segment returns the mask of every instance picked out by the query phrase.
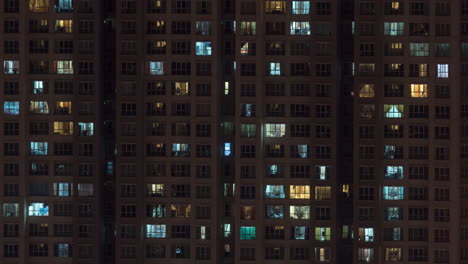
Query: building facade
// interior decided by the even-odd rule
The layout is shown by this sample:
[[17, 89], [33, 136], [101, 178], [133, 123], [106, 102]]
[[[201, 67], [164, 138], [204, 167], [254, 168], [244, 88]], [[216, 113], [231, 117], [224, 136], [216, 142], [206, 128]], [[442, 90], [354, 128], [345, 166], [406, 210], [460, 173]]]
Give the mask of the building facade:
[[354, 192], [354, 261], [360, 263], [373, 258], [381, 263], [396, 262], [462, 263], [467, 254], [461, 254], [460, 240], [464, 240], [464, 235], [458, 233], [465, 228], [460, 226], [462, 198], [459, 193], [459, 187], [462, 181], [463, 151], [462, 119], [463, 115], [463, 78], [465, 74], [463, 58], [464, 41], [463, 19], [466, 12], [466, 1], [380, 1], [376, 3], [369, 1], [356, 1], [355, 6], [355, 24], [354, 59], [356, 70], [354, 81]]
[[468, 126], [463, 123], [468, 116], [468, 87], [463, 83], [468, 73], [468, 0], [425, 0], [143, 0], [2, 0], [0, 7], [0, 85], [1, 103], [0, 187], [0, 253], [3, 263], [125, 263], [436, 263], [468, 263], [468, 168], [464, 163], [468, 155]]
[[99, 72], [101, 62], [99, 57], [100, 33], [99, 20], [100, 8], [91, 1], [83, 1], [72, 5], [72, 1], [2, 1], [1, 19], [3, 24], [1, 47], [2, 73], [0, 78], [2, 85], [2, 141], [1, 148], [2, 178], [2, 218], [2, 263], [44, 263], [42, 259], [81, 258], [97, 263], [102, 253], [98, 250], [101, 241], [101, 217], [100, 166], [100, 137], [102, 137], [99, 87], [102, 76]]

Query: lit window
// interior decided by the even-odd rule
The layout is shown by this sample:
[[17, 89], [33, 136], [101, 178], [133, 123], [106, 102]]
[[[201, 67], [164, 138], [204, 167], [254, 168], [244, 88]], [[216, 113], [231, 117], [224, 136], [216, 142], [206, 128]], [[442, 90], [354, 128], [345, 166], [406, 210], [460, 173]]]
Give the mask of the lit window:
[[39, 81], [35, 80], [37, 81], [33, 81], [33, 94], [45, 94], [46, 92], [45, 82], [43, 81]]
[[227, 81], [225, 81], [224, 84], [224, 95], [229, 95], [230, 93], [230, 83]]
[[373, 262], [374, 260], [374, 249], [372, 248], [359, 248], [358, 251], [358, 258], [361, 263], [364, 262]]
[[389, 240], [394, 241], [401, 241], [402, 239], [402, 228], [398, 227], [394, 227], [396, 228], [391, 228], [384, 230], [384, 236], [388, 236]]
[[384, 145], [384, 158], [389, 159], [391, 159], [402, 158], [401, 153], [401, 151], [399, 151], [400, 148], [396, 146], [392, 145]]
[[440, 78], [449, 78], [449, 64], [437, 64], [437, 77]]
[[274, 76], [280, 76], [281, 74], [281, 64], [277, 62], [270, 62], [269, 73], [269, 75]]
[[48, 216], [49, 214], [49, 208], [48, 204], [44, 203], [30, 203], [28, 207], [28, 216]]
[[265, 212], [266, 218], [271, 219], [283, 219], [284, 217], [284, 210], [285, 210], [283, 205], [267, 205], [265, 209]]
[[62, 243], [57, 243], [59, 244], [55, 244], [54, 247], [55, 256], [58, 257], [71, 257], [72, 248], [70, 244]]
[[330, 200], [331, 198], [331, 187], [329, 186], [315, 186], [315, 200]]
[[358, 70], [360, 74], [361, 75], [365, 76], [366, 75], [374, 75], [375, 73], [375, 64], [373, 63], [360, 63], [358, 66]]
[[266, 165], [265, 175], [268, 177], [275, 178], [280, 178], [284, 176], [282, 175], [284, 170], [282, 169], [285, 168], [281, 165], [275, 164], [268, 164], [270, 165]]
[[284, 187], [283, 185], [266, 185], [265, 190], [265, 196], [266, 198], [281, 199], [285, 198], [285, 194]]
[[48, 153], [48, 142], [30, 142], [30, 154], [33, 155], [47, 155]]
[[72, 0], [55, 0], [55, 8], [56, 12], [69, 12], [73, 11], [73, 5]]
[[305, 15], [310, 14], [310, 1], [292, 1], [291, 5], [292, 13], [293, 14], [301, 15]]
[[4, 203], [3, 206], [3, 216], [6, 217], [17, 217], [19, 214], [19, 204], [17, 203]]
[[359, 228], [359, 240], [361, 241], [370, 242], [374, 241], [374, 228]]
[[350, 226], [348, 225], [343, 225], [342, 228], [342, 237], [346, 239], [351, 237], [350, 234], [351, 234], [350, 230]]
[[176, 82], [172, 85], [174, 85], [174, 88], [173, 95], [180, 96], [185, 96], [190, 95], [190, 83], [188, 82]]
[[428, 95], [427, 84], [412, 84], [410, 85], [411, 89], [411, 97], [418, 98], [424, 98], [428, 97]]
[[[105, 167], [106, 172], [108, 175], [112, 175], [113, 173], [114, 167], [114, 163], [112, 161], [108, 161], [107, 163], [106, 161], [106, 169]], [[82, 172], [85, 174], [82, 176], [90, 176], [90, 175], [92, 171], [91, 169], [91, 172], [86, 170]]]
[[[150, 29], [148, 30], [152, 33], [159, 33], [157, 34], [165, 33], [166, 29], [166, 22], [163, 20], [157, 20], [153, 21], [150, 21], [149, 24]], [[130, 31], [134, 30], [134, 26], [133, 24], [130, 28], [132, 29]]]
[[404, 22], [384, 22], [384, 35], [391, 36], [400, 36], [404, 34]]
[[309, 158], [310, 151], [309, 150], [309, 146], [305, 144], [302, 144], [298, 145], [291, 145], [291, 153], [290, 153], [292, 158]]
[[240, 229], [240, 240], [255, 240], [256, 238], [256, 227], [254, 226], [241, 226]]
[[308, 185], [290, 185], [290, 199], [310, 199], [310, 186]]
[[291, 228], [291, 232], [290, 236], [292, 240], [308, 240], [309, 238], [309, 227], [305, 226], [294, 226], [292, 227]]
[[68, 197], [72, 196], [73, 186], [73, 184], [71, 183], [54, 183], [53, 186], [54, 190], [54, 194], [55, 196], [64, 197]]
[[231, 224], [224, 224], [224, 236], [225, 238], [229, 238], [231, 235]]
[[201, 226], [197, 227], [198, 231], [197, 229], [198, 234], [196, 235], [198, 235], [197, 239], [204, 240], [209, 239], [210, 235], [209, 228], [208, 226]]
[[330, 167], [328, 166], [316, 166], [316, 178], [322, 180], [328, 180], [329, 178], [330, 171]]
[[147, 224], [146, 227], [146, 238], [165, 238], [166, 236], [166, 225], [162, 224]]
[[234, 183], [225, 183], [224, 186], [224, 197], [230, 197], [234, 196], [234, 191], [236, 188], [236, 184]]
[[56, 121], [52, 124], [54, 124], [54, 134], [70, 136], [71, 135], [73, 135], [73, 122], [65, 121]]
[[94, 123], [92, 122], [79, 122], [78, 125], [79, 131], [79, 135], [82, 136], [93, 136], [94, 134]]
[[374, 84], [361, 84], [361, 86], [359, 92], [359, 97], [362, 98], [373, 98], [375, 95], [374, 88]]
[[149, 74], [152, 75], [163, 75], [164, 73], [164, 63], [162, 62], [158, 62], [150, 61], [149, 64]]
[[342, 193], [346, 196], [344, 197], [349, 197], [351, 193], [350, 186], [349, 184], [345, 184], [341, 185], [341, 189]]
[[175, 245], [177, 246], [173, 247], [174, 253], [174, 257], [177, 258], [187, 258], [189, 251], [188, 246], [180, 245]]
[[196, 55], [203, 56], [208, 56], [212, 55], [212, 51], [211, 42], [196, 42]]
[[196, 34], [201, 35], [210, 35], [211, 33], [211, 21], [196, 21]]
[[268, 137], [284, 137], [286, 133], [286, 124], [265, 124], [265, 136]]
[[290, 22], [290, 34], [293, 35], [311, 35], [310, 24], [309, 22], [298, 22], [292, 21], [294, 22]]
[[393, 136], [402, 133], [403, 127], [399, 125], [392, 124], [385, 127], [385, 134], [389, 133], [388, 134]]
[[403, 43], [399, 42], [395, 42], [397, 43], [390, 43], [390, 50], [388, 51], [388, 55], [398, 56], [399, 55], [403, 55]]
[[385, 261], [390, 262], [401, 262], [402, 260], [402, 249], [400, 248], [385, 248]]
[[55, 109], [55, 113], [58, 114], [64, 114], [68, 115], [72, 114], [72, 102], [68, 101], [57, 101], [56, 104]]
[[164, 184], [147, 184], [146, 187], [146, 196], [149, 197], [164, 197]]
[[255, 220], [255, 206], [241, 206], [240, 209], [240, 218], [246, 220]]
[[331, 260], [330, 248], [315, 248], [315, 255], [316, 263], [329, 263]]
[[410, 56], [429, 56], [429, 43], [410, 43]]
[[256, 46], [255, 43], [247, 42], [243, 42], [242, 44], [241, 42], [240, 54], [243, 55], [255, 55], [255, 50]]
[[254, 117], [255, 115], [255, 104], [241, 104], [241, 113], [242, 117]]
[[384, 107], [385, 118], [402, 118], [403, 116], [404, 109], [404, 105], [389, 105], [385, 104]]
[[73, 74], [73, 61], [69, 60], [71, 61], [54, 61], [54, 72], [58, 74]]
[[329, 227], [315, 227], [315, 240], [318, 241], [329, 241], [331, 238], [331, 228]]
[[413, 77], [427, 77], [428, 73], [428, 64], [410, 64], [410, 76]]
[[20, 111], [20, 106], [18, 101], [5, 101], [4, 104], [4, 114], [9, 115], [19, 115]]
[[175, 157], [186, 157], [190, 156], [190, 144], [173, 143], [172, 146], [171, 151], [172, 149], [172, 156]]
[[152, 204], [146, 206], [146, 216], [156, 218], [162, 218], [166, 216], [166, 205], [162, 204]]
[[30, 112], [38, 114], [48, 114], [49, 112], [48, 102], [46, 101], [31, 101], [30, 104]]
[[289, 212], [290, 218], [295, 219], [305, 220], [306, 219], [310, 219], [310, 206], [291, 206], [288, 208], [290, 208]]
[[73, 20], [56, 20], [55, 23], [55, 31], [57, 32], [66, 33], [70, 33], [72, 32]]
[[403, 166], [386, 166], [385, 173], [385, 179], [403, 179]]
[[224, 156], [230, 156], [231, 154], [231, 143], [224, 143]]
[[243, 35], [256, 35], [256, 22], [254, 21], [250, 22], [240, 22], [240, 34]]
[[32, 12], [38, 13], [41, 12], [48, 12], [49, 6], [49, 0], [28, 0], [29, 4], [29, 11]]
[[243, 137], [254, 138], [256, 135], [256, 124], [241, 124], [241, 137]]
[[283, 14], [285, 10], [286, 4], [287, 3], [283, 0], [280, 1], [276, 0], [266, 0], [265, 3], [265, 13], [276, 14]]
[[383, 199], [386, 200], [403, 200], [404, 198], [404, 187], [400, 186], [384, 186], [383, 189]]
[[402, 220], [403, 213], [403, 209], [400, 207], [385, 207], [384, 210], [384, 219], [387, 220]]
[[5, 60], [3, 66], [4, 64], [4, 74], [19, 74], [19, 61], [7, 60]]

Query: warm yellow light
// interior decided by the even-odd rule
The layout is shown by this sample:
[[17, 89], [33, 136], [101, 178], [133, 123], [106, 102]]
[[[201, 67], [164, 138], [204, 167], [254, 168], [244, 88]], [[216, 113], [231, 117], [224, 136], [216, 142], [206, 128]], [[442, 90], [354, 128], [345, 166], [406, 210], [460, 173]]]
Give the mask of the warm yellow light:
[[308, 185], [290, 185], [290, 199], [310, 199], [310, 186]]
[[230, 90], [230, 86], [229, 82], [226, 81], [224, 85], [224, 89], [225, 87], [224, 91], [225, 95], [229, 95]]
[[427, 84], [412, 84], [410, 85], [411, 93], [411, 97], [416, 98], [424, 98], [428, 97]]
[[175, 88], [175, 95], [189, 95], [189, 82], [177, 82], [174, 84]]
[[365, 84], [361, 85], [361, 88], [359, 92], [359, 97], [362, 98], [373, 98], [375, 95], [374, 88], [374, 84]]
[[402, 49], [402, 45], [404, 44], [401, 43], [391, 43], [391, 48], [394, 49]]

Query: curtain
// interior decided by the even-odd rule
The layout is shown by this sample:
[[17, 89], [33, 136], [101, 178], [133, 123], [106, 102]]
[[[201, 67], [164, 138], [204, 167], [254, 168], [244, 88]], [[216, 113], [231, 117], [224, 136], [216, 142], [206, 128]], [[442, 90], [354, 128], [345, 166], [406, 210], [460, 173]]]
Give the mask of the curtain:
[[367, 118], [369, 119], [374, 118], [375, 110], [375, 105], [367, 104], [362, 104], [364, 105], [360, 105], [360, 117], [363, 118]]
[[403, 114], [404, 110], [404, 105], [384, 105], [384, 109], [385, 117], [388, 118], [401, 118]]
[[285, 198], [284, 186], [282, 185], [266, 185], [265, 190], [265, 196], [268, 198]]
[[291, 227], [291, 239], [302, 240], [308, 240], [309, 238], [309, 230], [307, 227], [303, 226], [294, 226], [296, 227]]
[[29, 8], [31, 12], [47, 12], [49, 7], [49, 0], [29, 0]]
[[297, 149], [298, 155], [302, 158], [308, 158], [308, 145], [297, 145]]
[[374, 84], [363, 84], [361, 87], [359, 94], [359, 97], [364, 98], [373, 98], [375, 94], [374, 93]]

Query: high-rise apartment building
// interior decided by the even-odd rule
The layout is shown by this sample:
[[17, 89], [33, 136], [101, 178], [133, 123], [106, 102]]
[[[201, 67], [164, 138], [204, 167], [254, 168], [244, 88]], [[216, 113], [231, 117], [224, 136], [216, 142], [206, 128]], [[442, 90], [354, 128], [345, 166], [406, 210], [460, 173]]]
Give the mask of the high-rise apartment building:
[[263, 263], [394, 264], [409, 263], [468, 264], [468, 125], [463, 122], [468, 118], [468, 23], [468, 0], [79, 0], [2, 0], [0, 7], [0, 139], [0, 263], [11, 264], [75, 263], [79, 264], [200, 263]]
[[1, 70], [0, 78], [1, 88], [1, 173], [1, 263], [44, 263], [53, 259], [69, 262], [73, 257], [84, 263], [99, 263], [102, 226], [101, 186], [102, 164], [101, 159], [102, 147], [100, 143], [102, 136], [100, 86], [102, 79], [99, 47], [101, 30], [100, 7], [95, 1], [6, 0], [1, 2], [0, 20], [2, 25], [0, 50]]
[[354, 22], [354, 63], [355, 67], [354, 90], [354, 151], [353, 156], [354, 188], [354, 263], [365, 263], [371, 261], [382, 263], [464, 263], [468, 256], [462, 241], [468, 238], [463, 232], [467, 214], [463, 215], [464, 199], [463, 188], [466, 151], [466, 134], [463, 121], [466, 96], [464, 81], [467, 72], [465, 31], [468, 8], [468, 1], [367, 1], [355, 1]]

